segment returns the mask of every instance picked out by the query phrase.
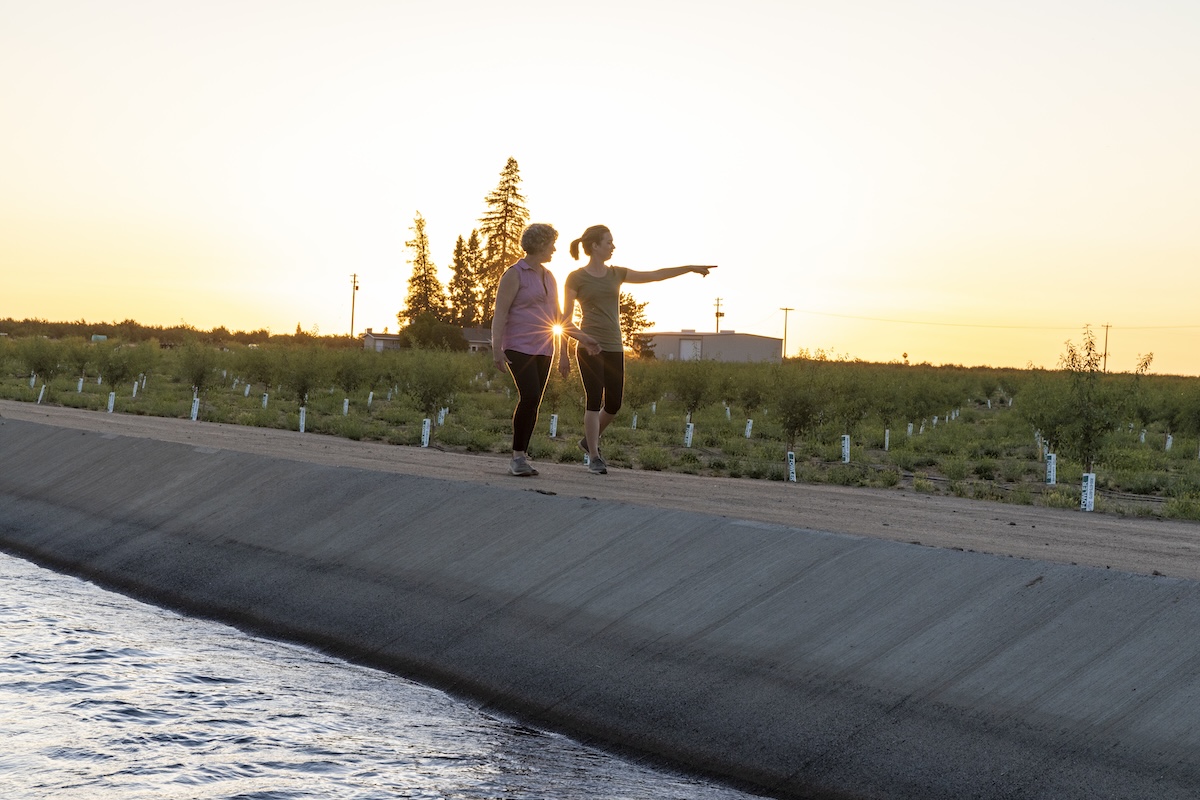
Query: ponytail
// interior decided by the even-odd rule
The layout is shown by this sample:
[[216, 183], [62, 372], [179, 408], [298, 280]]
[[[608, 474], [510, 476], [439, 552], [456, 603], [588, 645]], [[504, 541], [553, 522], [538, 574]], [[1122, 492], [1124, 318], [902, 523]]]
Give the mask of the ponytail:
[[606, 233], [610, 233], [609, 229], [603, 225], [594, 225], [585, 230], [581, 237], [571, 242], [569, 250], [573, 259], [578, 260], [579, 247], [582, 242], [584, 254], [591, 256], [592, 252], [592, 248], [601, 238]]

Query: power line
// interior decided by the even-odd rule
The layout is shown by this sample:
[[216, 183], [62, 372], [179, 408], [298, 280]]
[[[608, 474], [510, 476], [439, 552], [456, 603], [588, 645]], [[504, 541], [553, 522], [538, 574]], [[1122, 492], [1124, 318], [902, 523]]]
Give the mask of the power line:
[[1200, 329], [1200, 325], [1175, 325], [1153, 326], [1111, 326], [1118, 327], [1122, 330], [1158, 330], [1191, 329]]
[[[964, 323], [957, 323], [894, 319], [822, 312], [799, 309], [788, 309], [793, 312], [814, 316], [829, 317], [861, 321], [879, 322], [892, 324], [921, 325], [941, 327], [1010, 330], [1049, 331], [1078, 331], [1080, 326], [1028, 326]], [[1200, 329], [1200, 324], [1141, 326], [1120, 326], [1111, 324], [1102, 327], [1125, 331], [1168, 330], [1193, 330]], [[747, 327], [754, 328], [765, 324], [770, 320], [775, 319], [779, 311], [785, 310], [781, 308], [765, 315]], [[786, 312], [784, 316], [786, 325]]]
[[[942, 322], [892, 319], [812, 311], [799, 309], [795, 313], [827, 317], [895, 324], [918, 325], [958, 328], [997, 329], [1010, 330], [1039, 330], [1046, 331], [1077, 330], [1079, 326], [1030, 326]], [[1179, 329], [1200, 329], [1200, 325], [1174, 325], [1172, 326], [1110, 326], [1124, 330]]]
[[[1023, 330], [1072, 331], [1078, 330], [1078, 326], [1068, 327], [1020, 326], [988, 325], [979, 324], [900, 320], [812, 311], [790, 308], [786, 310], [808, 315], [897, 324], [922, 325], [950, 327], [1010, 329]], [[775, 319], [778, 313], [785, 310], [780, 308], [767, 314], [756, 321], [748, 325], [749, 328], [755, 328]], [[787, 316], [785, 312], [785, 325]]]

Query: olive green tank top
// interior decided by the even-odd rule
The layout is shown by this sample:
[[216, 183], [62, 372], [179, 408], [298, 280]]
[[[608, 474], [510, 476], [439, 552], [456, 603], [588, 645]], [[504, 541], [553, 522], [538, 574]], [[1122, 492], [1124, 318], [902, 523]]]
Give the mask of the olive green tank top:
[[603, 277], [592, 276], [583, 268], [576, 269], [568, 275], [565, 285], [567, 290], [574, 290], [582, 311], [581, 330], [598, 341], [602, 351], [619, 352], [623, 351], [619, 314], [619, 302], [620, 288], [628, 272], [627, 268], [608, 266]]

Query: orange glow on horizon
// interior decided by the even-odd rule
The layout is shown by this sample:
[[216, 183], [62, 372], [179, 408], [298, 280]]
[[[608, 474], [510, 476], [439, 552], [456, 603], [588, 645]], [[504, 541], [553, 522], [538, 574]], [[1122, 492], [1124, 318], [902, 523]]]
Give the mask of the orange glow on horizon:
[[[493, 3], [412, 4], [348, 0], [332, 19], [329, 5], [266, 0], [239, 6], [64, 0], [23, 4], [0, 25], [0, 68], [26, 80], [0, 82], [0, 176], [0, 317], [57, 321], [131, 319], [143, 324], [343, 335], [352, 329], [395, 327], [411, 273], [410, 226], [420, 210], [440, 282], [449, 284], [456, 240], [470, 238], [508, 157], [516, 158], [531, 221], [552, 223], [561, 235], [557, 258], [548, 264], [560, 286], [578, 265], [564, 245], [601, 222], [615, 233], [614, 265], [645, 271], [690, 264], [719, 264], [715, 273], [624, 287], [645, 307], [652, 331], [711, 330], [718, 297], [724, 330], [785, 339], [791, 355], [819, 350], [871, 361], [1051, 368], [1086, 324], [1110, 334], [1109, 363], [1131, 369], [1140, 354], [1154, 352], [1154, 373], [1200, 375], [1200, 333], [1192, 305], [1200, 290], [1200, 151], [1200, 105], [1190, 101], [1200, 76], [1194, 48], [1200, 5], [1159, 1], [1089, 5], [1087, 14], [1048, 14], [1036, 0], [1013, 0], [1002, 15], [968, 4], [913, 0], [901, 15], [885, 0], [797, 3], [748, 0], [749, 9], [702, 0], [681, 17], [673, 4], [640, 4], [635, 26], [621, 12], [598, 17], [585, 6]], [[478, 76], [492, 70], [495, 41], [506, 36], [538, 44], [508, 54], [513, 74], [538, 74], [538, 122], [500, 126], [456, 125], [470, 96], [472, 119], [508, 119], [514, 102], [506, 93], [478, 93]], [[413, 109], [437, 125], [414, 124]], [[604, 125], [585, 124], [598, 108]]]

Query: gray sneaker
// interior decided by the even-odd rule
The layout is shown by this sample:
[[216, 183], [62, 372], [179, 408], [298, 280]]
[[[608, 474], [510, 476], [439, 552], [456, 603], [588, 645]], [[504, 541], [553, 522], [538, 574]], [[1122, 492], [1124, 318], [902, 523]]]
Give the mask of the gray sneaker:
[[538, 476], [538, 471], [531, 466], [525, 457], [520, 456], [512, 459], [510, 467], [510, 473], [515, 476], [522, 477]]
[[607, 470], [606, 465], [603, 459], [598, 456], [594, 458], [591, 458], [588, 467], [589, 471], [594, 474], [607, 474]]

